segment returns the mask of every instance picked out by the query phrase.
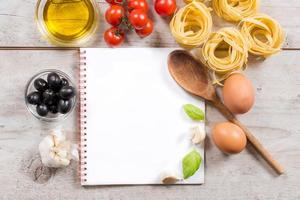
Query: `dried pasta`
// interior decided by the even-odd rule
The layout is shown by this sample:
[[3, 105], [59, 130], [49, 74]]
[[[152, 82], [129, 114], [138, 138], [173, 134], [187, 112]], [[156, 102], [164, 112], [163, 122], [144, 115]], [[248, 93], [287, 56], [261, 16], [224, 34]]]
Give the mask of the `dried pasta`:
[[253, 54], [266, 57], [278, 52], [281, 48], [284, 41], [284, 34], [282, 28], [279, 23], [266, 14], [256, 14], [256, 15], [243, 19], [240, 24], [241, 32], [246, 39], [249, 46], [249, 52]]
[[187, 48], [191, 48], [196, 47], [202, 44], [208, 37], [211, 32], [212, 26], [212, 18], [210, 13], [210, 9], [206, 7], [206, 5], [200, 2], [193, 1], [182, 8], [178, 10], [176, 14], [173, 17], [170, 23], [170, 29], [172, 34], [177, 42], [183, 47]]
[[230, 74], [237, 71], [244, 70], [247, 62], [248, 54], [247, 42], [238, 29], [231, 27], [227, 27], [221, 29], [218, 31], [211, 34], [206, 42], [203, 46], [202, 51], [202, 56], [203, 60], [208, 68], [212, 72], [214, 83], [222, 85], [221, 82], [227, 78]]
[[187, 4], [192, 2], [193, 1], [200, 2], [204, 3], [209, 1], [211, 0], [184, 0], [184, 3]]
[[228, 21], [233, 22], [238, 22], [244, 18], [252, 15], [256, 13], [258, 9], [259, 5], [259, 0], [213, 0], [212, 2], [212, 6], [217, 15], [223, 18]]

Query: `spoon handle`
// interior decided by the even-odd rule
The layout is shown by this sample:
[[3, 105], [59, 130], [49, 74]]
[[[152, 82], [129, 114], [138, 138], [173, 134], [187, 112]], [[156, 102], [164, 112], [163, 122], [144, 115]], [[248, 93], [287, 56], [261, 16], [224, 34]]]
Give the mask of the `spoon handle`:
[[227, 119], [241, 128], [244, 132], [248, 140], [261, 155], [269, 164], [278, 174], [282, 174], [284, 173], [284, 169], [272, 156], [268, 151], [252, 133], [237, 119], [221, 101], [218, 97], [212, 101], [209, 102], [220, 111]]

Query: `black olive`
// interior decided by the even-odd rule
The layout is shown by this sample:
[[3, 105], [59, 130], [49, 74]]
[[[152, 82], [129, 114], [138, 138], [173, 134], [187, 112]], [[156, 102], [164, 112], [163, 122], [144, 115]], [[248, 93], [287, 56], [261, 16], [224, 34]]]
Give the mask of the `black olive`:
[[48, 108], [45, 104], [41, 104], [37, 106], [36, 109], [37, 113], [41, 116], [46, 116], [48, 113]]
[[67, 79], [63, 78], [61, 78], [62, 84], [61, 82], [62, 87], [70, 85], [69, 84], [69, 83]]
[[43, 94], [43, 103], [47, 104], [48, 105], [52, 105], [54, 103], [55, 97], [56, 95], [54, 91], [50, 89], [48, 89], [44, 91]]
[[57, 91], [61, 89], [62, 85], [62, 81], [59, 76], [59, 75], [53, 72], [51, 73], [49, 73], [47, 79], [50, 90], [51, 89], [55, 91]]
[[49, 111], [54, 114], [58, 113], [58, 109], [57, 105], [50, 105], [49, 107]]
[[42, 95], [38, 92], [34, 92], [30, 93], [27, 97], [27, 100], [29, 104], [36, 105], [40, 104], [42, 99], [41, 96]]
[[47, 89], [48, 89], [48, 83], [43, 79], [39, 78], [34, 81], [34, 86], [38, 91], [43, 92]]
[[69, 112], [72, 106], [72, 101], [70, 100], [61, 100], [63, 99], [59, 100], [58, 107], [58, 111], [63, 114], [65, 114]]
[[47, 101], [43, 100], [43, 101], [47, 106], [56, 105], [57, 105], [60, 99], [59, 97], [55, 95], [52, 99], [50, 99]]
[[71, 86], [65, 86], [62, 88], [61, 89], [59, 93], [59, 96], [63, 99], [67, 100], [75, 96], [75, 89]]

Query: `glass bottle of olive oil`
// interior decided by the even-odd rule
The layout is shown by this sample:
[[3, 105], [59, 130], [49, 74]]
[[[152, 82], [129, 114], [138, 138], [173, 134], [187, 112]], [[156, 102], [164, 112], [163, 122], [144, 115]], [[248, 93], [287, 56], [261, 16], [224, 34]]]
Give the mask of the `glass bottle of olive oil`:
[[81, 40], [85, 40], [87, 37], [93, 33], [97, 22], [97, 11], [94, 4], [93, 0], [44, 0], [44, 3], [38, 3], [38, 17], [38, 21], [41, 21], [43, 32], [45, 32], [50, 40], [57, 43], [61, 44], [72, 45], [72, 44], [77, 45]]

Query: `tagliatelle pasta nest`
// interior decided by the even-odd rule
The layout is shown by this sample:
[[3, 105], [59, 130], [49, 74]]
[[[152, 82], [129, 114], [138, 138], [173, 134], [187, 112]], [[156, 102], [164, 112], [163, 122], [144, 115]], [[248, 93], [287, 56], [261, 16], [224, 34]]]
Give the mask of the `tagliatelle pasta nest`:
[[170, 23], [170, 29], [172, 34], [177, 42], [182, 46], [187, 48], [191, 48], [196, 47], [202, 44], [208, 37], [211, 32], [212, 28], [212, 18], [210, 13], [210, 9], [206, 7], [206, 5], [200, 2], [193, 1], [182, 8], [177, 11], [177, 12], [173, 17]]
[[256, 15], [243, 19], [239, 25], [241, 30], [241, 32], [246, 39], [249, 46], [249, 52], [253, 54], [266, 57], [278, 52], [281, 48], [284, 40], [284, 34], [282, 28], [279, 23], [266, 14], [256, 14]]
[[237, 22], [241, 20], [246, 17], [250, 16], [256, 13], [258, 9], [259, 4], [259, 0], [213, 0], [212, 2], [212, 6], [215, 11], [217, 15], [223, 18], [228, 21], [233, 22]]
[[202, 55], [204, 63], [207, 65], [208, 69], [212, 72], [214, 83], [222, 85], [221, 82], [225, 79], [232, 73], [237, 71], [244, 70], [247, 62], [248, 54], [248, 46], [246, 40], [238, 29], [230, 27], [225, 28], [221, 28], [218, 32], [212, 33], [204, 45], [202, 49]]
[[193, 1], [204, 3], [209, 1], [211, 0], [184, 0], [185, 4], [191, 3]]

